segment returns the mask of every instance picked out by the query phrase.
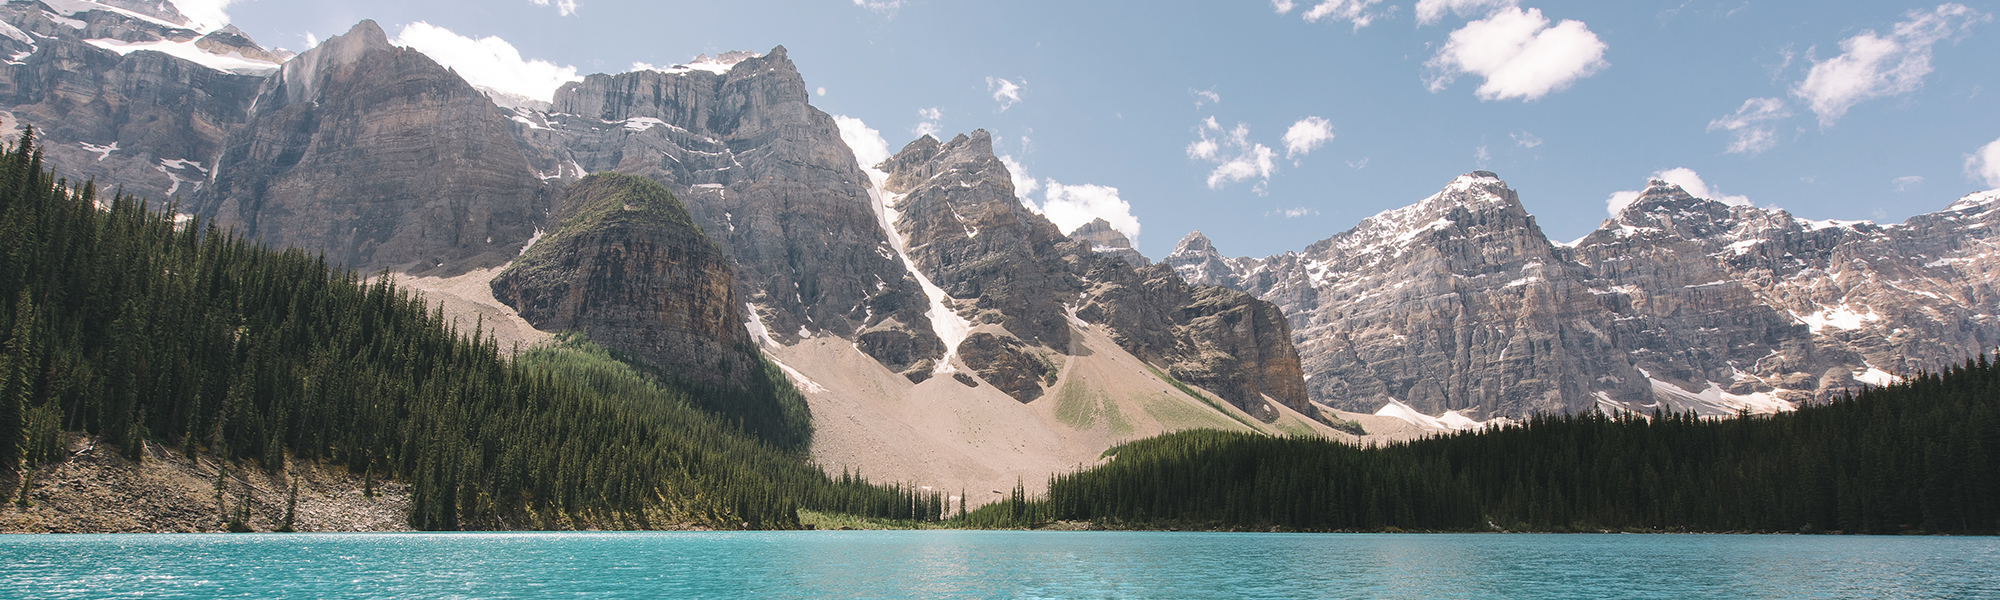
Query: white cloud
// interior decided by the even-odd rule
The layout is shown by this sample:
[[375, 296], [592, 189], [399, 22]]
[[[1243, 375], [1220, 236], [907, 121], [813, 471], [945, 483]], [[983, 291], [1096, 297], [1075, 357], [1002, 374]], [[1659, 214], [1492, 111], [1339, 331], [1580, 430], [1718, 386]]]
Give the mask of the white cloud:
[[1994, 188], [2000, 188], [2000, 138], [1982, 147], [1974, 153], [1966, 156], [1965, 168], [1967, 175], [1977, 180], [1982, 180], [1985, 184]]
[[311, 32], [303, 33], [304, 49], [310, 49], [318, 46], [321, 40], [317, 35]]
[[1896, 191], [1903, 192], [1920, 186], [1926, 179], [1921, 176], [1912, 175], [1893, 179], [1892, 183], [1895, 187]]
[[1467, 16], [1485, 13], [1494, 9], [1511, 8], [1517, 6], [1517, 0], [1420, 0], [1415, 6], [1415, 14], [1419, 25], [1435, 24], [1448, 12], [1461, 16]]
[[936, 138], [942, 130], [939, 123], [943, 117], [941, 108], [933, 107], [917, 110], [921, 121], [912, 128], [913, 133], [920, 137], [928, 135]]
[[1294, 123], [1283, 136], [1282, 140], [1287, 150], [1287, 159], [1302, 156], [1323, 145], [1335, 137], [1330, 121], [1316, 116], [1310, 116]]
[[441, 64], [451, 68], [471, 84], [543, 101], [552, 101], [555, 91], [564, 83], [583, 80], [575, 67], [558, 65], [545, 61], [524, 59], [516, 48], [501, 38], [491, 36], [475, 40], [455, 33], [447, 29], [420, 21], [402, 27], [391, 43], [416, 49]]
[[576, 13], [577, 4], [575, 0], [528, 0], [533, 4], [539, 6], [554, 6], [558, 8], [561, 16], [570, 16]]
[[1030, 175], [1024, 166], [1010, 155], [1001, 155], [998, 157], [1008, 171], [1018, 199], [1030, 207], [1039, 211], [1030, 198], [1041, 186], [1040, 182]]
[[1639, 198], [1642, 193], [1638, 191], [1619, 191], [1613, 193], [1607, 200], [1607, 212], [1614, 218], [1619, 216], [1622, 212]]
[[993, 98], [996, 102], [1000, 103], [1000, 111], [1003, 112], [1021, 100], [1021, 85], [1026, 83], [1024, 79], [1019, 83], [1002, 78], [987, 77], [986, 81]]
[[1250, 141], [1248, 126], [1240, 123], [1232, 130], [1224, 131], [1213, 116], [1204, 120], [1198, 131], [1199, 138], [1187, 147], [1186, 151], [1190, 158], [1217, 164], [1206, 179], [1210, 189], [1220, 189], [1228, 184], [1254, 178], [1262, 180], [1252, 188], [1255, 193], [1262, 194], [1272, 173], [1276, 170], [1275, 151], [1261, 144]]
[[1383, 0], [1325, 0], [1302, 14], [1302, 18], [1309, 22], [1318, 22], [1324, 19], [1351, 22], [1355, 30], [1370, 25], [1373, 20], [1382, 15], [1368, 11], [1369, 7], [1379, 3]]
[[1097, 218], [1102, 218], [1136, 245], [1140, 231], [1140, 221], [1130, 213], [1130, 204], [1121, 199], [1117, 188], [1090, 184], [1068, 185], [1049, 179], [1046, 183], [1045, 201], [1035, 209], [1067, 233]]
[[1364, 157], [1356, 161], [1347, 161], [1347, 165], [1357, 170], [1365, 169], [1370, 159], [1368, 157]]
[[1436, 72], [1426, 80], [1430, 89], [1434, 93], [1450, 85], [1457, 75], [1463, 73], [1481, 76], [1486, 80], [1475, 92], [1481, 100], [1502, 100], [1516, 98], [1531, 101], [1567, 87], [1577, 80], [1594, 74], [1609, 65], [1603, 58], [1607, 46], [1580, 21], [1565, 20], [1552, 27], [1539, 10], [1509, 7], [1500, 9], [1451, 33], [1447, 42], [1426, 65]]
[[1490, 162], [1491, 156], [1487, 145], [1482, 144], [1475, 149], [1474, 157], [1477, 168], [1482, 169], [1486, 169]]
[[1287, 13], [1295, 7], [1294, 0], [1271, 0], [1276, 13], [1282, 15]]
[[1775, 146], [1777, 142], [1775, 128], [1769, 122], [1793, 116], [1784, 101], [1777, 98], [1752, 98], [1745, 101], [1734, 114], [1713, 120], [1707, 127], [1707, 131], [1725, 130], [1731, 132], [1734, 138], [1727, 150], [1728, 153], [1756, 155]]
[[1543, 144], [1544, 140], [1536, 136], [1529, 132], [1524, 131], [1516, 133], [1510, 133], [1509, 137], [1515, 141], [1519, 147], [1531, 149]]
[[837, 115], [834, 117], [842, 139], [854, 154], [860, 167], [866, 169], [881, 163], [892, 156], [888, 143], [878, 130], [869, 128], [861, 119]]
[[195, 23], [208, 28], [218, 28], [231, 23], [226, 10], [229, 5], [237, 3], [242, 0], [179, 0], [172, 3], [174, 7], [183, 15]]
[[[1684, 167], [1679, 167], [1653, 173], [1650, 179], [1663, 181], [1676, 185], [1693, 197], [1711, 200], [1732, 206], [1747, 206], [1752, 203], [1746, 196], [1736, 195], [1725, 195], [1717, 188], [1710, 187], [1694, 170]], [[1612, 194], [1607, 200], [1607, 211], [1612, 217], [1616, 217], [1643, 194], [1639, 191], [1619, 191]]]
[[903, 0], [853, 0], [854, 5], [874, 11], [884, 13], [893, 12], [898, 9], [903, 5]]
[[1896, 24], [1887, 37], [1869, 29], [1841, 42], [1842, 55], [1822, 61], [1815, 61], [1806, 78], [1791, 88], [1792, 94], [1808, 102], [1823, 127], [1830, 127], [1854, 105], [1869, 99], [1906, 94], [1921, 88], [1923, 78], [1931, 72], [1932, 45], [1965, 32], [1974, 24], [1991, 20], [1991, 16], [1955, 3], [1947, 3], [1930, 11], [1914, 10], [1906, 14], [1907, 20]]
[[1294, 208], [1272, 210], [1265, 213], [1265, 217], [1278, 216], [1289, 219], [1310, 216], [1316, 216], [1320, 214], [1318, 210], [1305, 207], [1296, 207]]
[[1206, 104], [1216, 104], [1221, 102], [1220, 95], [1211, 88], [1207, 90], [1189, 90], [1196, 98], [1195, 105], [1198, 109], [1202, 107]]

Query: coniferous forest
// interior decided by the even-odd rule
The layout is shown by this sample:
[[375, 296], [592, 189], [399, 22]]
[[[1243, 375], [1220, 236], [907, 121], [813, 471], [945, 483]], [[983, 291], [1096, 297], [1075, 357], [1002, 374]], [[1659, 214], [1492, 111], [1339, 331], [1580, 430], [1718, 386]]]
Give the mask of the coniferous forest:
[[[805, 458], [804, 400], [772, 365], [765, 365], [763, 386], [717, 393], [646, 374], [578, 336], [515, 356], [478, 333], [456, 333], [439, 310], [381, 278], [372, 281], [298, 250], [270, 250], [198, 220], [152, 211], [139, 198], [64, 181], [46, 171], [30, 131], [0, 154], [0, 447], [0, 482], [19, 482], [33, 464], [60, 457], [66, 432], [91, 433], [138, 461], [147, 443], [274, 468], [288, 459], [311, 461], [410, 484], [413, 527], [430, 530], [558, 527], [655, 528], [690, 522], [729, 527], [796, 528], [799, 508], [903, 519], [937, 518], [944, 502], [938, 494], [871, 485], [855, 477], [831, 478]], [[710, 412], [719, 398], [764, 408]], [[9, 484], [2, 496], [26, 487]]]
[[1697, 531], [2000, 534], [2000, 368], [1983, 357], [1967, 364], [1795, 412], [1710, 420], [1687, 414], [1550, 416], [1484, 432], [1468, 432], [1368, 449], [1315, 439], [1284, 439], [1210, 431], [1190, 431], [1137, 441], [1109, 451], [1114, 460], [1100, 467], [1053, 478], [1046, 500], [1005, 502], [973, 514], [980, 522], [1002, 524], [1052, 520], [1087, 520], [1127, 527], [1283, 527], [1307, 530]]
[[[440, 310], [382, 278], [369, 279], [297, 250], [270, 250], [199, 220], [150, 210], [141, 199], [67, 182], [44, 170], [31, 133], [0, 151], [0, 497], [24, 489], [34, 464], [61, 458], [67, 434], [85, 432], [140, 460], [148, 443], [270, 469], [296, 459], [409, 483], [412, 526], [423, 529], [716, 526], [797, 527], [799, 508], [905, 520], [938, 520], [950, 508], [941, 493], [870, 484], [853, 473], [831, 478], [805, 457], [811, 430], [803, 399], [773, 364], [750, 389], [706, 391], [653, 367], [634, 364], [574, 334], [517, 355], [474, 332], [456, 332]], [[1017, 487], [1009, 499], [957, 516], [959, 526], [995, 527], [1074, 519], [1130, 528], [1288, 528], [1302, 530], [1722, 531], [2000, 534], [2000, 366], [1983, 359], [1790, 413], [1711, 420], [1689, 414], [1544, 416], [1511, 426], [1364, 449], [1324, 440], [1194, 430], [1124, 444], [1103, 466], [1055, 477], [1041, 499]]]

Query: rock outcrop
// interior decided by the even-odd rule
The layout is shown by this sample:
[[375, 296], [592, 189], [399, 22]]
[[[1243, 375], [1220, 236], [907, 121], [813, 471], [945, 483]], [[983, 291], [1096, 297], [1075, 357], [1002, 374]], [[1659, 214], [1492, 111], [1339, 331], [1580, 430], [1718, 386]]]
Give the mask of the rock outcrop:
[[330, 261], [357, 269], [449, 274], [501, 265], [516, 256], [549, 209], [553, 191], [536, 178], [516, 140], [505, 114], [484, 95], [419, 51], [389, 45], [385, 33], [371, 20], [294, 58], [264, 83], [246, 124], [231, 134], [209, 186], [196, 195], [196, 212], [268, 244], [325, 252]]
[[1124, 234], [1113, 228], [1109, 222], [1100, 217], [1075, 229], [1068, 234], [1069, 239], [1086, 242], [1093, 251], [1121, 259], [1136, 269], [1150, 266], [1151, 262], [1133, 248], [1129, 239]]
[[592, 175], [567, 187], [556, 229], [542, 237], [491, 283], [495, 297], [515, 308], [523, 318], [542, 330], [585, 332], [595, 343], [635, 355], [646, 361], [715, 388], [743, 387], [756, 367], [741, 305], [737, 301], [730, 261], [693, 222], [679, 200], [659, 184], [640, 177], [607, 173]]

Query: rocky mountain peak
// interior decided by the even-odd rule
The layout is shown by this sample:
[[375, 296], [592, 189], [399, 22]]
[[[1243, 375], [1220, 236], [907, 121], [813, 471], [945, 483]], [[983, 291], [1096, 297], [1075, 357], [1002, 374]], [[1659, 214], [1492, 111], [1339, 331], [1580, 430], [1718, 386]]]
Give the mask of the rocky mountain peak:
[[1211, 240], [1200, 230], [1193, 230], [1179, 241], [1169, 257], [1194, 257], [1216, 253]]
[[1133, 248], [1129, 240], [1124, 234], [1113, 228], [1109, 222], [1101, 218], [1096, 218], [1068, 233], [1069, 239], [1087, 242], [1093, 251], [1121, 259], [1135, 268], [1142, 268], [1150, 266], [1151, 262]]
[[1996, 203], [2000, 203], [2000, 188], [1966, 195], [1947, 207], [1945, 212], [1958, 212], [1978, 209], [1983, 210], [1992, 208]]
[[1222, 255], [1202, 232], [1197, 230], [1190, 233], [1179, 242], [1173, 252], [1160, 262], [1169, 266], [1186, 282], [1193, 285], [1218, 286], [1238, 290], [1242, 289], [1242, 277], [1250, 266]]

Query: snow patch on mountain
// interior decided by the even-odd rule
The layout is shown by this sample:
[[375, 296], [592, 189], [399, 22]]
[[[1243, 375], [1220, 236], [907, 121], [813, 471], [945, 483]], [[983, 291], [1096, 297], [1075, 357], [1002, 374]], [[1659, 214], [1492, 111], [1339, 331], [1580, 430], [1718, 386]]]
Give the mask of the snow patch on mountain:
[[[880, 226], [889, 239], [897, 257], [906, 270], [918, 281], [929, 300], [930, 306], [926, 313], [935, 333], [945, 345], [946, 351], [933, 370], [933, 374], [949, 374], [957, 371], [951, 363], [959, 346], [970, 334], [971, 323], [952, 309], [949, 296], [918, 269], [908, 255], [908, 240], [895, 225], [901, 216], [895, 207], [902, 195], [884, 190], [888, 174], [877, 167], [890, 156], [886, 142], [877, 130], [869, 128], [859, 119], [840, 116], [835, 118], [843, 140], [855, 155], [869, 179], [868, 193]], [[968, 236], [978, 235], [974, 229]]]
[[219, 71], [244, 75], [266, 76], [278, 70], [281, 65], [277, 63], [248, 58], [237, 52], [232, 52], [226, 55], [218, 55], [199, 48], [193, 40], [182, 42], [163, 40], [147, 42], [126, 42], [114, 39], [93, 39], [85, 41], [92, 45], [123, 55], [142, 50], [158, 51]]

